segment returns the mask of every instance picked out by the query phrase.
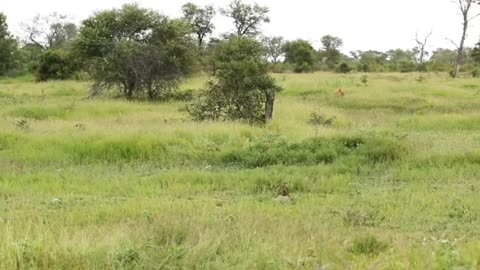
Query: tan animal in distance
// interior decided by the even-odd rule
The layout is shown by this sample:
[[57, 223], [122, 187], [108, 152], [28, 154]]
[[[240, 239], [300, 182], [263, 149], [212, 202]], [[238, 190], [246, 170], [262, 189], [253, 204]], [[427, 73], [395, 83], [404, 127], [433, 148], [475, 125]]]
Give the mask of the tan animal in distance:
[[336, 92], [336, 95], [340, 97], [344, 97], [345, 95], [345, 94], [341, 88]]

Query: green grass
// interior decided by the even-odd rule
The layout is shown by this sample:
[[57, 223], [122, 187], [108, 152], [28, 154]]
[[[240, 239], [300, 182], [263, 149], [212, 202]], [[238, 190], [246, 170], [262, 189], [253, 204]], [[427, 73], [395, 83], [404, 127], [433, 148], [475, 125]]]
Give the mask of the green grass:
[[[425, 74], [426, 81], [419, 83], [416, 79], [421, 74], [369, 74], [369, 87], [361, 86], [360, 74], [342, 75], [326, 73], [308, 74], [276, 74], [276, 79], [285, 89], [277, 99], [274, 122], [266, 127], [249, 126], [242, 123], [220, 122], [194, 123], [181, 112], [182, 102], [159, 103], [133, 102], [107, 97], [87, 100], [89, 83], [72, 81], [36, 83], [29, 77], [0, 80], [0, 238], [0, 269], [476, 269], [480, 268], [480, 206], [478, 202], [480, 153], [480, 82], [475, 79], [450, 80], [447, 74]], [[207, 78], [197, 77], [185, 82], [180, 89], [199, 89]], [[330, 125], [311, 125], [311, 113], [335, 119]], [[342, 99], [334, 94], [341, 87], [346, 94]], [[290, 194], [288, 201], [277, 198], [284, 193]]]

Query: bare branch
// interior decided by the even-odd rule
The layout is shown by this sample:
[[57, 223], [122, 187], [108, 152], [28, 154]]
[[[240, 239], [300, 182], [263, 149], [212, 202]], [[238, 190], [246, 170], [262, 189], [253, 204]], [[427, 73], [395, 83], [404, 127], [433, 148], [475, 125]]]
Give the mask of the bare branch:
[[452, 40], [448, 38], [445, 39], [450, 42], [458, 49], [459, 49], [459, 47], [456, 42], [455, 42]]
[[480, 16], [480, 12], [479, 14], [477, 14], [474, 16], [473, 16], [467, 20], [469, 22]]

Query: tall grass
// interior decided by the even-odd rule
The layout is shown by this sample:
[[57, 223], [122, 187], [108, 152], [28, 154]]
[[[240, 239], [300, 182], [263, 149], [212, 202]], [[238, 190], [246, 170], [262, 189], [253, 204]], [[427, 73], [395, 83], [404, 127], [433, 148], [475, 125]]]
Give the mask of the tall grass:
[[[0, 238], [0, 269], [378, 269], [477, 269], [480, 244], [478, 229], [480, 214], [478, 174], [480, 137], [477, 133], [480, 116], [479, 82], [475, 79], [450, 80], [446, 74], [422, 74], [427, 79], [420, 84], [416, 79], [420, 74], [369, 74], [369, 87], [360, 84], [360, 74], [343, 75], [324, 73], [306, 74], [276, 74], [275, 78], [285, 89], [277, 99], [274, 122], [266, 127], [249, 126], [242, 123], [220, 122], [195, 123], [181, 112], [182, 102], [157, 103], [133, 102], [106, 96], [95, 99], [84, 99], [88, 94], [88, 82], [59, 82], [35, 83], [28, 78], [0, 80]], [[332, 125], [312, 125], [312, 112], [336, 119]], [[181, 86], [182, 90], [199, 89], [207, 78], [192, 78]], [[341, 87], [346, 94], [342, 99], [334, 94]]]

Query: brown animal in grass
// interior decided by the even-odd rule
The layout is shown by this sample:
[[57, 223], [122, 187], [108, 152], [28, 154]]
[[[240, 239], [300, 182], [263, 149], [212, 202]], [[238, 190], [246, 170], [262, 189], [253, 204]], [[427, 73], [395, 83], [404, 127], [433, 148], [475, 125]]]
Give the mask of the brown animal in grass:
[[344, 97], [345, 95], [344, 91], [342, 89], [338, 89], [338, 92], [337, 90], [336, 95], [340, 97]]

